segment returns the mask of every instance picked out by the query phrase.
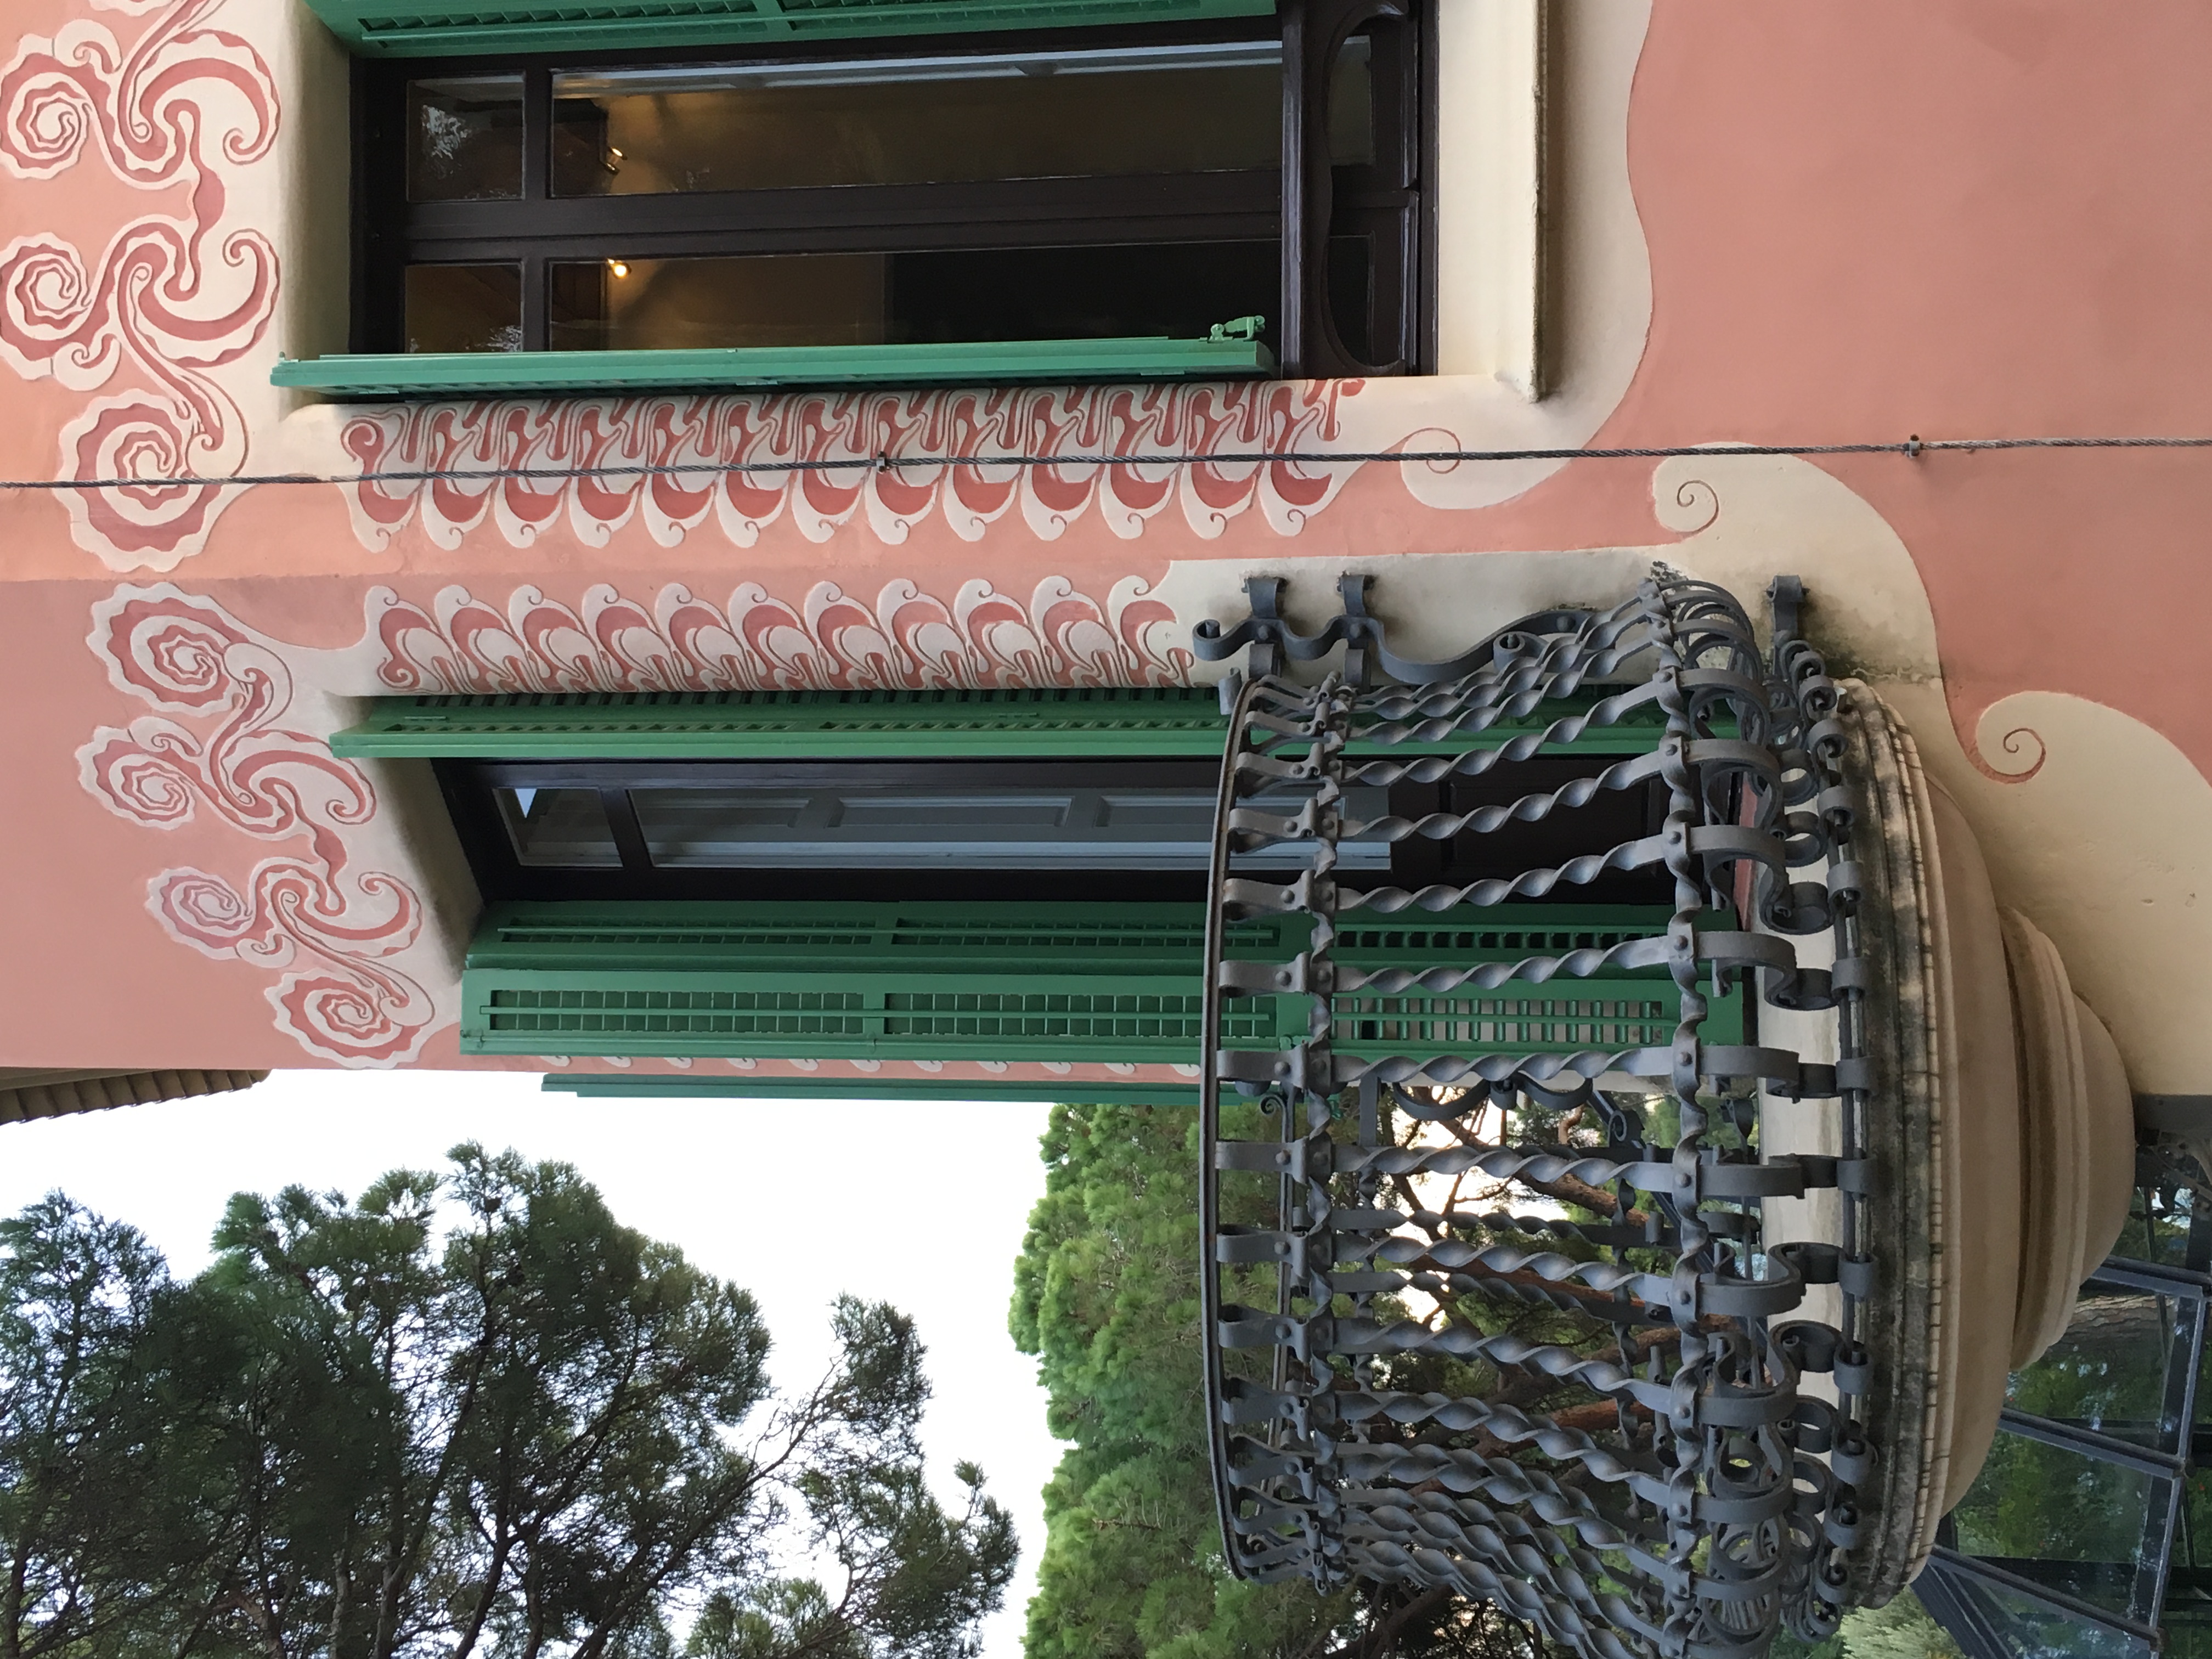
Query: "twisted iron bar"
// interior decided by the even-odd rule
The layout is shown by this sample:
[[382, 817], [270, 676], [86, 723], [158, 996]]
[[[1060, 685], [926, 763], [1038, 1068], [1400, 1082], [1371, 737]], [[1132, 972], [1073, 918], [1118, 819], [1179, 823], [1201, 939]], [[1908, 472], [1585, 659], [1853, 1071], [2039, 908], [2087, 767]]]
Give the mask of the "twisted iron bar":
[[[1206, 1352], [1217, 1495], [1231, 1570], [1247, 1577], [1442, 1585], [1492, 1600], [1591, 1659], [1757, 1659], [1783, 1626], [1814, 1642], [1832, 1633], [1850, 1587], [1855, 1493], [1870, 1455], [1860, 1415], [1867, 1364], [1854, 1329], [1866, 1224], [1864, 1182], [1843, 1183], [1845, 1224], [1833, 1243], [1763, 1250], [1761, 1200], [1839, 1186], [1838, 1170], [1863, 1158], [1863, 974], [1801, 967], [1790, 937], [1830, 931], [1842, 963], [1856, 953], [1851, 805], [1836, 687], [1793, 627], [1799, 590], [1782, 579], [1771, 659], [1731, 595], [1663, 569], [1606, 612], [1547, 611], [1506, 628], [1449, 664], [1407, 665], [1386, 652], [1361, 579], [1346, 578], [1340, 622], [1303, 637], [1279, 621], [1279, 590], [1253, 585], [1254, 617], [1200, 635], [1203, 657], [1246, 648], [1250, 677], [1235, 682], [1210, 872], [1202, 1110]], [[1342, 842], [1464, 844], [1639, 790], [1664, 796], [1658, 830], [1513, 874], [1412, 885], [1340, 881]], [[1641, 750], [1507, 803], [1348, 818], [1346, 791], [1474, 780], [1600, 733]], [[1623, 874], [1672, 888], [1672, 904], [1620, 937], [1558, 951], [1510, 951], [1515, 905], [1552, 899], [1536, 931], [1575, 930], [1559, 899]], [[1763, 1156], [1753, 1138], [1759, 1088], [1773, 1098], [1839, 1100], [1843, 1159]], [[1834, 1016], [1841, 1063], [1824, 1066], [1706, 1027], [1748, 1000]], [[1275, 1051], [1223, 1046], [1224, 1000], [1271, 994], [1307, 1000], [1304, 1039]], [[1486, 1113], [1595, 1117], [1603, 1145], [1507, 1146], [1479, 1133]], [[1267, 913], [1310, 918], [1304, 948], [1285, 962], [1228, 956], [1227, 923]], [[1455, 1201], [1459, 1182], [1476, 1177], [1527, 1195], [1612, 1206], [1612, 1218], [1477, 1213]], [[1439, 917], [1432, 931], [1375, 934], [1414, 960], [1346, 959], [1341, 924], [1414, 912]], [[1494, 1377], [1507, 1399], [1399, 1385], [1443, 1359]], [[1552, 1320], [1539, 1334], [1480, 1328], [1459, 1304], [1468, 1293]], [[1617, 1047], [1504, 1038], [1512, 1024], [1637, 1033]], [[1273, 1141], [1223, 1138], [1225, 1093], [1273, 1117]], [[1808, 1284], [1843, 1280], [1839, 1326], [1794, 1319]], [[1306, 867], [1289, 879], [1237, 874], [1242, 859], [1292, 849]], [[1250, 1200], [1273, 1199], [1273, 1224], [1225, 1222], [1224, 1181]], [[1340, 645], [1346, 670], [1308, 687], [1279, 674]], [[1243, 1306], [1229, 1285], [1274, 1266], [1274, 1308]], [[1815, 1363], [1839, 1384], [1836, 1407], [1799, 1391]], [[1296, 811], [1242, 802], [1303, 789]], [[1458, 1144], [1420, 1143], [1424, 1124], [1447, 1126]], [[1455, 1196], [1431, 1203], [1416, 1183], [1448, 1181]]]

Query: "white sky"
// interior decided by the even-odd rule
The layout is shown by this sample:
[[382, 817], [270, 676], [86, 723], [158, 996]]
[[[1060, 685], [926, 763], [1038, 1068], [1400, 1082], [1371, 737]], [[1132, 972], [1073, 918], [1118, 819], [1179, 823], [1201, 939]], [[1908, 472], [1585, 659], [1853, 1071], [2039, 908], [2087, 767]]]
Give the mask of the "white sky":
[[465, 1139], [573, 1164], [604, 1193], [617, 1220], [680, 1246], [696, 1263], [753, 1291], [775, 1340], [772, 1368], [780, 1384], [802, 1386], [827, 1364], [829, 1306], [841, 1291], [890, 1302], [917, 1319], [936, 1393], [924, 1425], [924, 1445], [943, 1498], [957, 1494], [949, 1470], [963, 1456], [978, 1461], [1020, 1531], [1023, 1559], [1002, 1611], [986, 1626], [985, 1659], [1017, 1659], [1042, 1532], [1040, 1491], [1061, 1449], [1047, 1434], [1033, 1360], [1016, 1352], [1006, 1330], [1012, 1265], [1044, 1176], [1036, 1147], [1048, 1109], [1041, 1105], [750, 1101], [595, 1101], [540, 1092], [536, 1073], [282, 1071], [245, 1093], [0, 1126], [0, 1213], [12, 1213], [52, 1188], [144, 1231], [182, 1276], [206, 1264], [208, 1238], [230, 1193], [300, 1184], [353, 1194], [392, 1166], [442, 1169], [445, 1149]]

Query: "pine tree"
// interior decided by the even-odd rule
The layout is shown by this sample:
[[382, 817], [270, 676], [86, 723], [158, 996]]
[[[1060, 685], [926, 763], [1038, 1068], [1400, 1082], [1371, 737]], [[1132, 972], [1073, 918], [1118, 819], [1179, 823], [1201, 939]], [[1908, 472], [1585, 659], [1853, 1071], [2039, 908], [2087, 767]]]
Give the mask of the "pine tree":
[[[961, 1659], [1013, 1571], [1012, 1523], [964, 1464], [965, 1506], [948, 1512], [923, 1484], [917, 1425], [930, 1392], [913, 1322], [887, 1306], [842, 1298], [833, 1314], [841, 1359], [811, 1391], [779, 1398], [768, 1382], [769, 1335], [751, 1297], [615, 1219], [574, 1169], [460, 1146], [447, 1176], [396, 1170], [354, 1200], [301, 1189], [234, 1198], [216, 1235], [218, 1260], [194, 1282], [175, 1285], [138, 1237], [53, 1197], [0, 1231], [0, 1547], [18, 1567], [0, 1630], [9, 1659], [669, 1659], [686, 1623], [696, 1659]], [[790, 1577], [774, 1565], [795, 1543], [811, 1547], [820, 1577]]]
[[[1200, 1351], [1196, 1121], [1189, 1109], [1115, 1106], [1055, 1107], [1042, 1144], [1048, 1176], [1018, 1262], [1010, 1324], [1018, 1347], [1038, 1357], [1053, 1434], [1071, 1443], [1045, 1492], [1047, 1535], [1027, 1625], [1027, 1659], [1521, 1659], [1540, 1651], [1534, 1636], [1494, 1609], [1432, 1592], [1339, 1589], [1325, 1595], [1302, 1582], [1261, 1587], [1231, 1578], [1221, 1557], [1206, 1449]], [[1258, 1223], [1262, 1217], [1231, 1214], [1224, 1220]]]

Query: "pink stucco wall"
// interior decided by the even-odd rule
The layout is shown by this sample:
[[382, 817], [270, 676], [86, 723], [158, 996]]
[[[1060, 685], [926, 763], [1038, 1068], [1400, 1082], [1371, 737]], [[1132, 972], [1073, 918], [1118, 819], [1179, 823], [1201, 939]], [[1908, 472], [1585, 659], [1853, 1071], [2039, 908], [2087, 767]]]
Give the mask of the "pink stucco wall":
[[[1661, 544], [1649, 461], [1588, 459], [1483, 507], [1441, 507], [1383, 464], [1329, 472], [1202, 467], [1180, 481], [1076, 468], [1036, 478], [820, 476], [806, 485], [732, 483], [721, 500], [631, 486], [514, 486], [504, 510], [466, 495], [398, 507], [332, 486], [273, 485], [116, 502], [112, 493], [0, 492], [0, 640], [13, 694], [0, 738], [9, 857], [0, 862], [0, 1065], [255, 1066], [331, 1061], [457, 1064], [442, 996], [454, 925], [426, 893], [396, 922], [392, 810], [345, 808], [317, 745], [354, 697], [442, 673], [457, 687], [537, 649], [536, 672], [641, 684], [670, 669], [669, 586], [689, 589], [729, 672], [840, 683], [932, 672], [981, 681], [1173, 676], [1176, 619], [1145, 597], [1175, 561], [1556, 550]], [[1659, 0], [1635, 69], [1626, 159], [1652, 293], [1641, 360], [1595, 443], [1810, 442], [2034, 434], [2212, 433], [2212, 12], [2189, 0], [2139, 0], [2124, 20], [2078, 0]], [[713, 418], [719, 453], [927, 453], [988, 440], [1045, 450], [1382, 447], [1436, 425], [1384, 385], [1017, 395], [1018, 414], [957, 397], [610, 406], [589, 422], [463, 409], [447, 426], [495, 434], [471, 451], [390, 412], [316, 427], [259, 386], [278, 346], [287, 200], [270, 180], [299, 124], [280, 94], [291, 40], [266, 39], [272, 4], [19, 0], [7, 10], [15, 62], [0, 91], [0, 471], [32, 480], [193, 466], [221, 477], [301, 465], [659, 455], [686, 422]], [[2017, 691], [2063, 691], [2132, 714], [2212, 774], [2212, 705], [2192, 647], [2212, 604], [2212, 453], [2184, 450], [1871, 457], [1823, 464], [1901, 537], [1933, 608], [1950, 708], [1968, 750], [1980, 711]], [[154, 631], [135, 645], [112, 624], [125, 586], [236, 659], [180, 690]], [[169, 875], [200, 872], [245, 905], [271, 860], [301, 865], [309, 921], [210, 915]], [[507, 618], [521, 642], [468, 647], [440, 620], [438, 594], [456, 586]], [[190, 815], [100, 773], [100, 730], [142, 750]], [[380, 1007], [359, 1017], [301, 1013], [297, 981], [320, 974]], [[252, 798], [283, 775], [319, 780], [291, 819]], [[535, 647], [512, 596], [528, 586], [555, 607]], [[611, 614], [599, 584], [641, 609]], [[369, 617], [423, 619], [380, 635]], [[247, 710], [277, 680], [281, 707]]]

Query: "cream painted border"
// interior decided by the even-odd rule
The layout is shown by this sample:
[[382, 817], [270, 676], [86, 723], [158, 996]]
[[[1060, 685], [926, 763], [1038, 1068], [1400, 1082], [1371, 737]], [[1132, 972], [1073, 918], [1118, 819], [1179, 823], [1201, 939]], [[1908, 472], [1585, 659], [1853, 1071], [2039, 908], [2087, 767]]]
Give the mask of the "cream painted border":
[[1533, 401], [1543, 395], [1540, 334], [1546, 0], [1439, 0], [1437, 27], [1437, 77], [1436, 211], [1438, 374], [1490, 376]]
[[[1650, 253], [1629, 175], [1628, 126], [1634, 80], [1651, 19], [1651, 0], [1550, 0], [1543, 9], [1541, 294], [1532, 297], [1541, 351], [1537, 399], [1497, 372], [1444, 374], [1370, 380], [1340, 405], [1341, 443], [1349, 449], [1558, 449], [1587, 444], [1618, 409], [1644, 357], [1653, 308]], [[1446, 510], [1477, 509], [1517, 497], [1559, 471], [1565, 460], [1538, 459], [1515, 461], [1418, 464], [1395, 469], [1407, 492], [1424, 507]], [[1440, 279], [1439, 319], [1470, 304], [1479, 317], [1486, 302], [1454, 276]], [[1446, 8], [1527, 3], [1528, 0], [1439, 0]], [[1448, 83], [1442, 93], [1448, 108], [1462, 94]], [[1449, 180], [1452, 164], [1440, 157], [1440, 175]], [[1534, 81], [1518, 94], [1525, 103], [1534, 94]]]
[[[285, 260], [286, 281], [271, 336], [283, 356], [303, 359], [349, 349], [352, 271], [350, 60], [337, 40], [301, 0], [232, 0], [226, 13], [236, 13], [258, 40], [268, 40], [272, 64], [286, 97], [286, 119], [275, 158], [279, 161], [264, 212]], [[320, 402], [310, 393], [268, 385], [269, 360], [258, 357], [252, 363], [258, 394], [283, 414]]]

